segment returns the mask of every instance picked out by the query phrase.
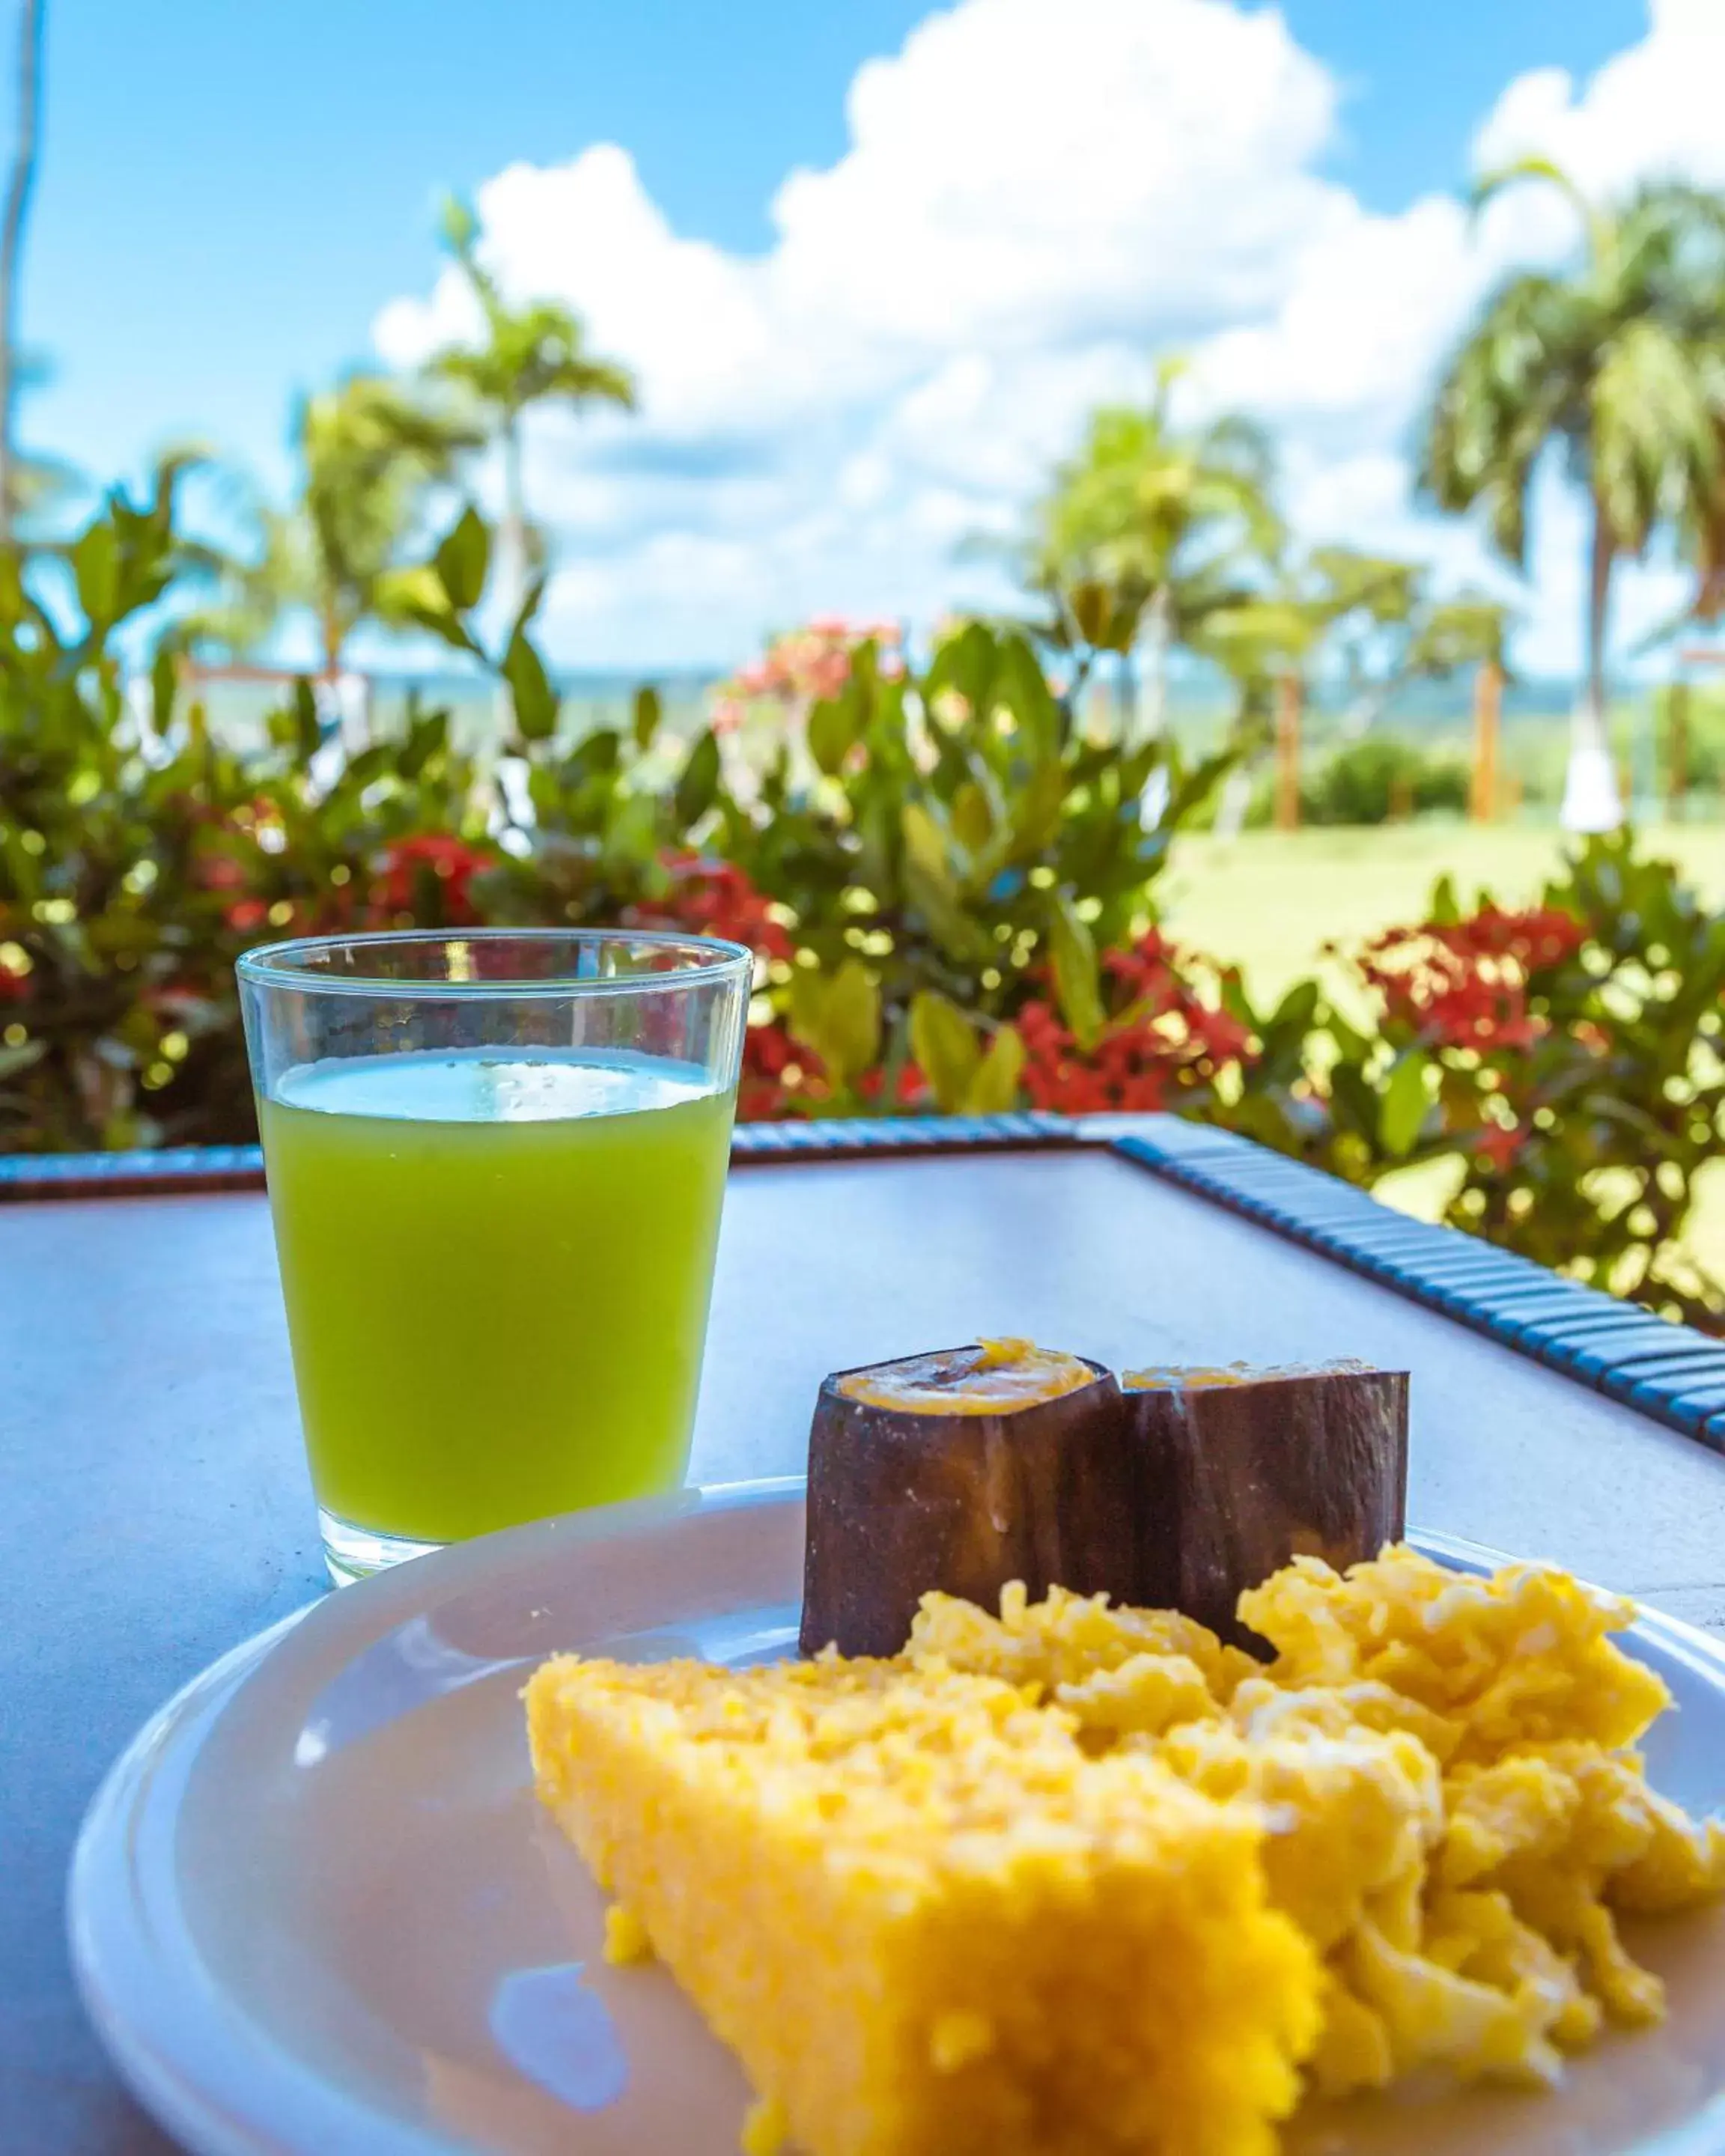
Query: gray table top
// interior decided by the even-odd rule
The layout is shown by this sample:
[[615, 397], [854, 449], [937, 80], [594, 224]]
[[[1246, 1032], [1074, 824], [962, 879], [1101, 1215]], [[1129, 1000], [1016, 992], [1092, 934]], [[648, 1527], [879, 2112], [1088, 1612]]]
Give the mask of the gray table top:
[[[1059, 1152], [742, 1168], [732, 1176], [692, 1469], [703, 1482], [800, 1471], [814, 1390], [825, 1371], [991, 1332], [1021, 1332], [1113, 1363], [1297, 1360], [1350, 1353], [1414, 1371], [1411, 1517], [1420, 1526], [1543, 1557], [1725, 1632], [1725, 1461], [1685, 1437], [1111, 1155]], [[159, 1702], [223, 1651], [322, 1590], [320, 1556], [300, 1443], [266, 1207], [261, 1197], [242, 1194], [18, 1204], [0, 1209], [0, 1444], [8, 1497], [0, 1558], [8, 1604], [0, 1658], [0, 2148], [68, 2156], [143, 2156], [170, 2147], [119, 2088], [76, 2005], [63, 1944], [63, 1881], [79, 1817], [110, 1759]]]

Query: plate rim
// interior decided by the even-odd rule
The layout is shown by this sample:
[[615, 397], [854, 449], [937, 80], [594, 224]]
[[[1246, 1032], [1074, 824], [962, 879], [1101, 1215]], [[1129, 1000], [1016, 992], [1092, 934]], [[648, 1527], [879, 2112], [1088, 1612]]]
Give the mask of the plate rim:
[[[206, 2030], [198, 2069], [173, 2041], [185, 2022], [185, 2008], [165, 1990], [141, 2014], [135, 1990], [114, 1974], [116, 1959], [134, 1963], [133, 1977], [164, 1964], [133, 1862], [135, 1838], [151, 1803], [156, 1778], [194, 1730], [216, 1721], [243, 1685], [281, 1644], [306, 1626], [349, 1625], [357, 1601], [385, 1623], [399, 1604], [424, 1601], [429, 1567], [455, 1593], [470, 1576], [492, 1578], [542, 1543], [582, 1545], [696, 1517], [774, 1506], [803, 1498], [806, 1478], [793, 1476], [697, 1487], [556, 1517], [458, 1543], [306, 1603], [229, 1649], [178, 1689], [147, 1718], [106, 1771], [80, 1826], [67, 1876], [66, 1932], [77, 1995], [121, 2078], [151, 2117], [198, 2156], [302, 2156], [306, 2148], [347, 2144], [327, 2137], [362, 2132], [368, 2156], [453, 2156], [461, 2144], [443, 2133], [386, 2116], [303, 2065], [216, 1986], [205, 1985], [193, 2012]], [[1637, 1601], [1635, 1628], [1725, 1693], [1725, 1644], [1685, 1621]], [[1725, 2092], [1687, 2119], [1623, 2152], [1623, 2156], [1725, 2156]], [[1405, 1538], [1421, 1552], [1474, 1573], [1524, 1561], [1461, 1537], [1409, 1527]], [[208, 2020], [227, 2021], [223, 2079], [239, 2065], [247, 2100], [231, 2104], [208, 2087]], [[319, 2139], [281, 2138], [275, 2120], [310, 2108]], [[181, 1984], [201, 1967], [194, 1959], [178, 1964]]]

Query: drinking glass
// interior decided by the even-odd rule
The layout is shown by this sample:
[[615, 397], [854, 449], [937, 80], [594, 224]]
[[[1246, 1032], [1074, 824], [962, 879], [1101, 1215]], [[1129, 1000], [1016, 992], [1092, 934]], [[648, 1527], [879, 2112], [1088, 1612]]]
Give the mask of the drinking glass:
[[327, 1564], [339, 1583], [454, 1540], [555, 1512], [677, 1487], [686, 1470], [753, 960], [742, 946], [671, 933], [492, 930], [316, 937], [260, 948], [239, 960], [240, 990], [298, 1392]]

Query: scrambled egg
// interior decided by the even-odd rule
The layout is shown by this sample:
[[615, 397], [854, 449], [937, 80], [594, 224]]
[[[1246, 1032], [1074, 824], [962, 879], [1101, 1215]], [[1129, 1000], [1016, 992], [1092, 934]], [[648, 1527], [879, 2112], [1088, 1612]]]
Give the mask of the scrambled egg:
[[1322, 1958], [1324, 2025], [1306, 2067], [1312, 2085], [1327, 2095], [1381, 2086], [1419, 2067], [1537, 2086], [1558, 2077], [1563, 2052], [1589, 2044], [1606, 2020], [1645, 2024], [1663, 2013], [1661, 1984], [1623, 1948], [1614, 1913], [1676, 1911], [1725, 1889], [1725, 1825], [1692, 1820], [1650, 1788], [1634, 1746], [1670, 1699], [1663, 1682], [1609, 1638], [1634, 1619], [1633, 1604], [1594, 1593], [1554, 1568], [1517, 1564], [1487, 1578], [1457, 1574], [1402, 1546], [1343, 1575], [1305, 1556], [1240, 1599], [1240, 1618], [1276, 1650], [1266, 1667], [1177, 1614], [1120, 1609], [1056, 1589], [1039, 1605], [1009, 1586], [998, 1617], [939, 1594], [925, 1597], [907, 1651], [911, 1661], [1003, 1678], [1071, 1716], [1087, 1750], [1146, 1752], [1207, 1796], [1253, 1806], [1263, 1823], [1266, 1888]]

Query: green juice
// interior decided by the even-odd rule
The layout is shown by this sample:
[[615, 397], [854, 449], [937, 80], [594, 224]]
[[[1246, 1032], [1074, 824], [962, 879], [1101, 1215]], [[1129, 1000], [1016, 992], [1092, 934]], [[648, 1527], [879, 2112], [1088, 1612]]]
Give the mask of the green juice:
[[733, 1101], [695, 1066], [633, 1056], [521, 1055], [495, 1050], [325, 1061], [291, 1071], [260, 1111], [269, 1186], [302, 1417], [319, 1504], [341, 1521], [379, 1534], [442, 1543], [559, 1512], [676, 1487], [686, 1467], [727, 1159]]

